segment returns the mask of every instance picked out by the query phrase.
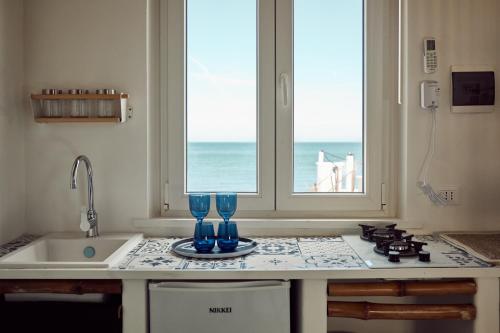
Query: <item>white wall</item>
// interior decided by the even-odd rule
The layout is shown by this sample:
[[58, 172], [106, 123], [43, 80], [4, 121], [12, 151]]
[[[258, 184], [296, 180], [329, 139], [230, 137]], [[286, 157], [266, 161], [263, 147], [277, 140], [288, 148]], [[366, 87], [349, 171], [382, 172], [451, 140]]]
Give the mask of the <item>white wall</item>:
[[118, 231], [130, 229], [132, 218], [147, 216], [147, 97], [146, 0], [25, 0], [25, 75], [26, 93], [39, 91], [43, 88], [93, 88], [108, 87], [130, 93], [130, 102], [134, 108], [134, 118], [123, 125], [95, 124], [36, 124], [31, 117], [26, 120], [26, 146], [27, 218], [31, 232], [41, 233], [49, 231], [78, 230], [80, 207], [87, 205], [85, 172], [80, 172], [80, 190], [71, 192], [69, 185], [70, 168], [75, 157], [80, 154], [87, 154], [94, 167], [95, 203], [101, 231]]
[[23, 66], [22, 62], [23, 52], [22, 44], [23, 32], [22, 22], [23, 18], [23, 8], [22, 1], [14, 0], [0, 0], [0, 243], [13, 239], [25, 231], [25, 220], [24, 216], [25, 196], [24, 169], [24, 109], [22, 103]]
[[[43, 232], [53, 230], [78, 230], [79, 207], [86, 204], [85, 186], [78, 192], [69, 191], [69, 168], [75, 156], [82, 153], [90, 156], [95, 168], [96, 204], [102, 230], [125, 230], [131, 228], [131, 218], [145, 218], [156, 204], [156, 197], [152, 202], [147, 180], [154, 179], [154, 161], [148, 152], [158, 152], [148, 139], [147, 90], [148, 76], [146, 38], [147, 25], [147, 0], [25, 0], [25, 78], [26, 92], [37, 91], [44, 87], [113, 87], [130, 93], [134, 111], [134, 119], [124, 125], [40, 125], [26, 118], [26, 145], [27, 217], [30, 232]], [[407, 108], [402, 111], [402, 172], [405, 177], [402, 181], [403, 196], [401, 214], [403, 218], [434, 230], [488, 228], [498, 230], [500, 219], [500, 112], [476, 115], [456, 115], [449, 112], [449, 65], [454, 64], [499, 64], [500, 26], [497, 22], [500, 10], [496, 0], [409, 0]], [[418, 192], [415, 183], [425, 150], [430, 117], [418, 108], [418, 85], [421, 79], [439, 79], [442, 87], [441, 107], [438, 115], [439, 129], [439, 146], [431, 177], [433, 186], [460, 185], [462, 194], [462, 206], [435, 208]], [[438, 38], [440, 71], [435, 75], [423, 75], [421, 68], [422, 37], [430, 35]], [[157, 127], [153, 116], [157, 108], [151, 108], [149, 128]]]
[[[491, 65], [500, 69], [499, 39], [500, 27], [498, 23], [500, 7], [497, 0], [408, 0], [408, 68], [407, 106], [403, 116], [403, 148], [406, 152], [403, 162], [403, 169], [407, 176], [404, 182], [407, 197], [403, 200], [403, 217], [411, 221], [422, 221], [426, 228], [437, 230], [464, 229], [500, 229], [500, 111], [498, 107], [500, 81], [497, 70], [497, 109], [495, 113], [481, 114], [450, 114], [450, 65]], [[435, 161], [432, 166], [431, 183], [436, 189], [443, 185], [459, 185], [461, 189], [461, 206], [436, 207], [420, 194], [415, 185], [426, 148], [430, 126], [430, 114], [419, 109], [419, 82], [424, 79], [437, 79], [441, 86], [440, 106], [437, 117], [438, 121], [438, 148]], [[433, 75], [424, 75], [422, 69], [422, 39], [427, 36], [437, 37], [439, 72]]]

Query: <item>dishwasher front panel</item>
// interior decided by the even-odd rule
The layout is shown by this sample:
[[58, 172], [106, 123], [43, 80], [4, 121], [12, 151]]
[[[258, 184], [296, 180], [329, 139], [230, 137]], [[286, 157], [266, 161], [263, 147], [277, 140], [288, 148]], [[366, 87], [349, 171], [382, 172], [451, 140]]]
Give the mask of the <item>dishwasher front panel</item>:
[[150, 333], [235, 333], [262, 333], [266, 332], [279, 333], [290, 333], [290, 283], [286, 281], [249, 281], [247, 282], [166, 282], [150, 283], [149, 287], [150, 299]]

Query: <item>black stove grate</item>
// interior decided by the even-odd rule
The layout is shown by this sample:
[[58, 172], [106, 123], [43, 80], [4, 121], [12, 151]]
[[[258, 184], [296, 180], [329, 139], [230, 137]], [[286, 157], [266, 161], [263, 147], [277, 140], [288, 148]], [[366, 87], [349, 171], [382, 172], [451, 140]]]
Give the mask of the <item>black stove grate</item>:
[[405, 230], [400, 229], [396, 229], [396, 224], [392, 224], [381, 227], [377, 227], [365, 224], [360, 224], [362, 231], [360, 238], [366, 241], [373, 242], [375, 243], [374, 251], [385, 256], [389, 256], [389, 252], [395, 253], [396, 252], [402, 257], [411, 257], [418, 256], [424, 245], [427, 245], [427, 243], [413, 240], [413, 235], [407, 234]]

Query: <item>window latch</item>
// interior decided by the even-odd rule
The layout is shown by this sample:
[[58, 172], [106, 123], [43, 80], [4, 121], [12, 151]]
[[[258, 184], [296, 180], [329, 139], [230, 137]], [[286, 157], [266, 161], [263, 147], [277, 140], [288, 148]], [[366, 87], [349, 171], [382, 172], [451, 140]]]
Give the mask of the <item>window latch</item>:
[[282, 104], [283, 108], [287, 108], [288, 106], [289, 95], [288, 90], [288, 74], [286, 73], [281, 73], [280, 76], [280, 85], [282, 96]]
[[386, 187], [385, 183], [381, 183], [381, 209], [384, 210], [387, 205], [387, 198]]
[[163, 205], [164, 211], [168, 211], [169, 209], [169, 184], [167, 181], [164, 185], [164, 196]]

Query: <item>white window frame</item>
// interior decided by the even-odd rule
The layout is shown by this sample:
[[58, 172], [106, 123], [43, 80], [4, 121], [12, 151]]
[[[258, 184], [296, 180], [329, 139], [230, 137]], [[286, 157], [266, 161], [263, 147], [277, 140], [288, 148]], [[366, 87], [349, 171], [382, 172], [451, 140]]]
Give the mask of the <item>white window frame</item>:
[[276, 22], [277, 36], [286, 36], [286, 38], [277, 38], [277, 55], [276, 88], [278, 92], [282, 88], [280, 79], [283, 74], [289, 77], [287, 89], [291, 92], [286, 94], [289, 100], [286, 104], [278, 96], [276, 105], [277, 133], [277, 170], [281, 170], [277, 175], [277, 210], [291, 211], [320, 210], [345, 211], [375, 211], [383, 209], [381, 195], [383, 180], [382, 160], [383, 152], [383, 117], [382, 98], [383, 66], [377, 65], [383, 62], [383, 19], [383, 7], [380, 0], [365, 1], [364, 10], [364, 85], [363, 136], [364, 150], [364, 193], [293, 193], [293, 145], [294, 141], [293, 126], [293, 81], [293, 0], [277, 0], [277, 17]]
[[[186, 107], [185, 103], [186, 69], [185, 59], [186, 45], [185, 20], [186, 16], [186, 2], [182, 0], [169, 0], [160, 2], [161, 15], [160, 48], [162, 72], [162, 133], [162, 167], [162, 177], [165, 187], [163, 194], [164, 208], [174, 211], [186, 211], [188, 207], [187, 195], [185, 191], [186, 151], [184, 147], [186, 143], [185, 122]], [[273, 1], [263, 0], [257, 0], [257, 7], [258, 26], [257, 35], [257, 97], [257, 193], [244, 193], [239, 195], [238, 208], [245, 211], [260, 210], [275, 210], [274, 175], [274, 131], [275, 123], [274, 112], [275, 96], [274, 92], [275, 48], [274, 33], [265, 33], [274, 30], [275, 7]]]
[[[379, 217], [394, 216], [394, 202], [387, 202], [386, 198], [394, 198], [393, 192], [396, 185], [389, 176], [394, 171], [395, 157], [387, 151], [391, 145], [391, 113], [396, 107], [396, 95], [386, 91], [395, 88], [397, 59], [391, 27], [393, 10], [393, 0], [365, 0], [364, 27], [364, 90], [364, 189], [364, 193], [293, 193], [293, 93], [289, 94], [290, 101], [286, 107], [281, 98], [280, 75], [285, 72], [288, 76], [289, 91], [293, 92], [293, 0], [258, 0], [258, 85], [258, 150], [258, 194], [240, 194], [239, 199], [240, 216], [280, 217]], [[185, 81], [185, 51], [186, 47], [185, 30], [185, 0], [168, 0], [161, 2], [160, 42], [161, 88], [161, 116], [162, 120], [161, 143], [161, 177], [164, 187], [162, 194], [163, 216], [185, 216], [188, 207], [185, 189]]]

